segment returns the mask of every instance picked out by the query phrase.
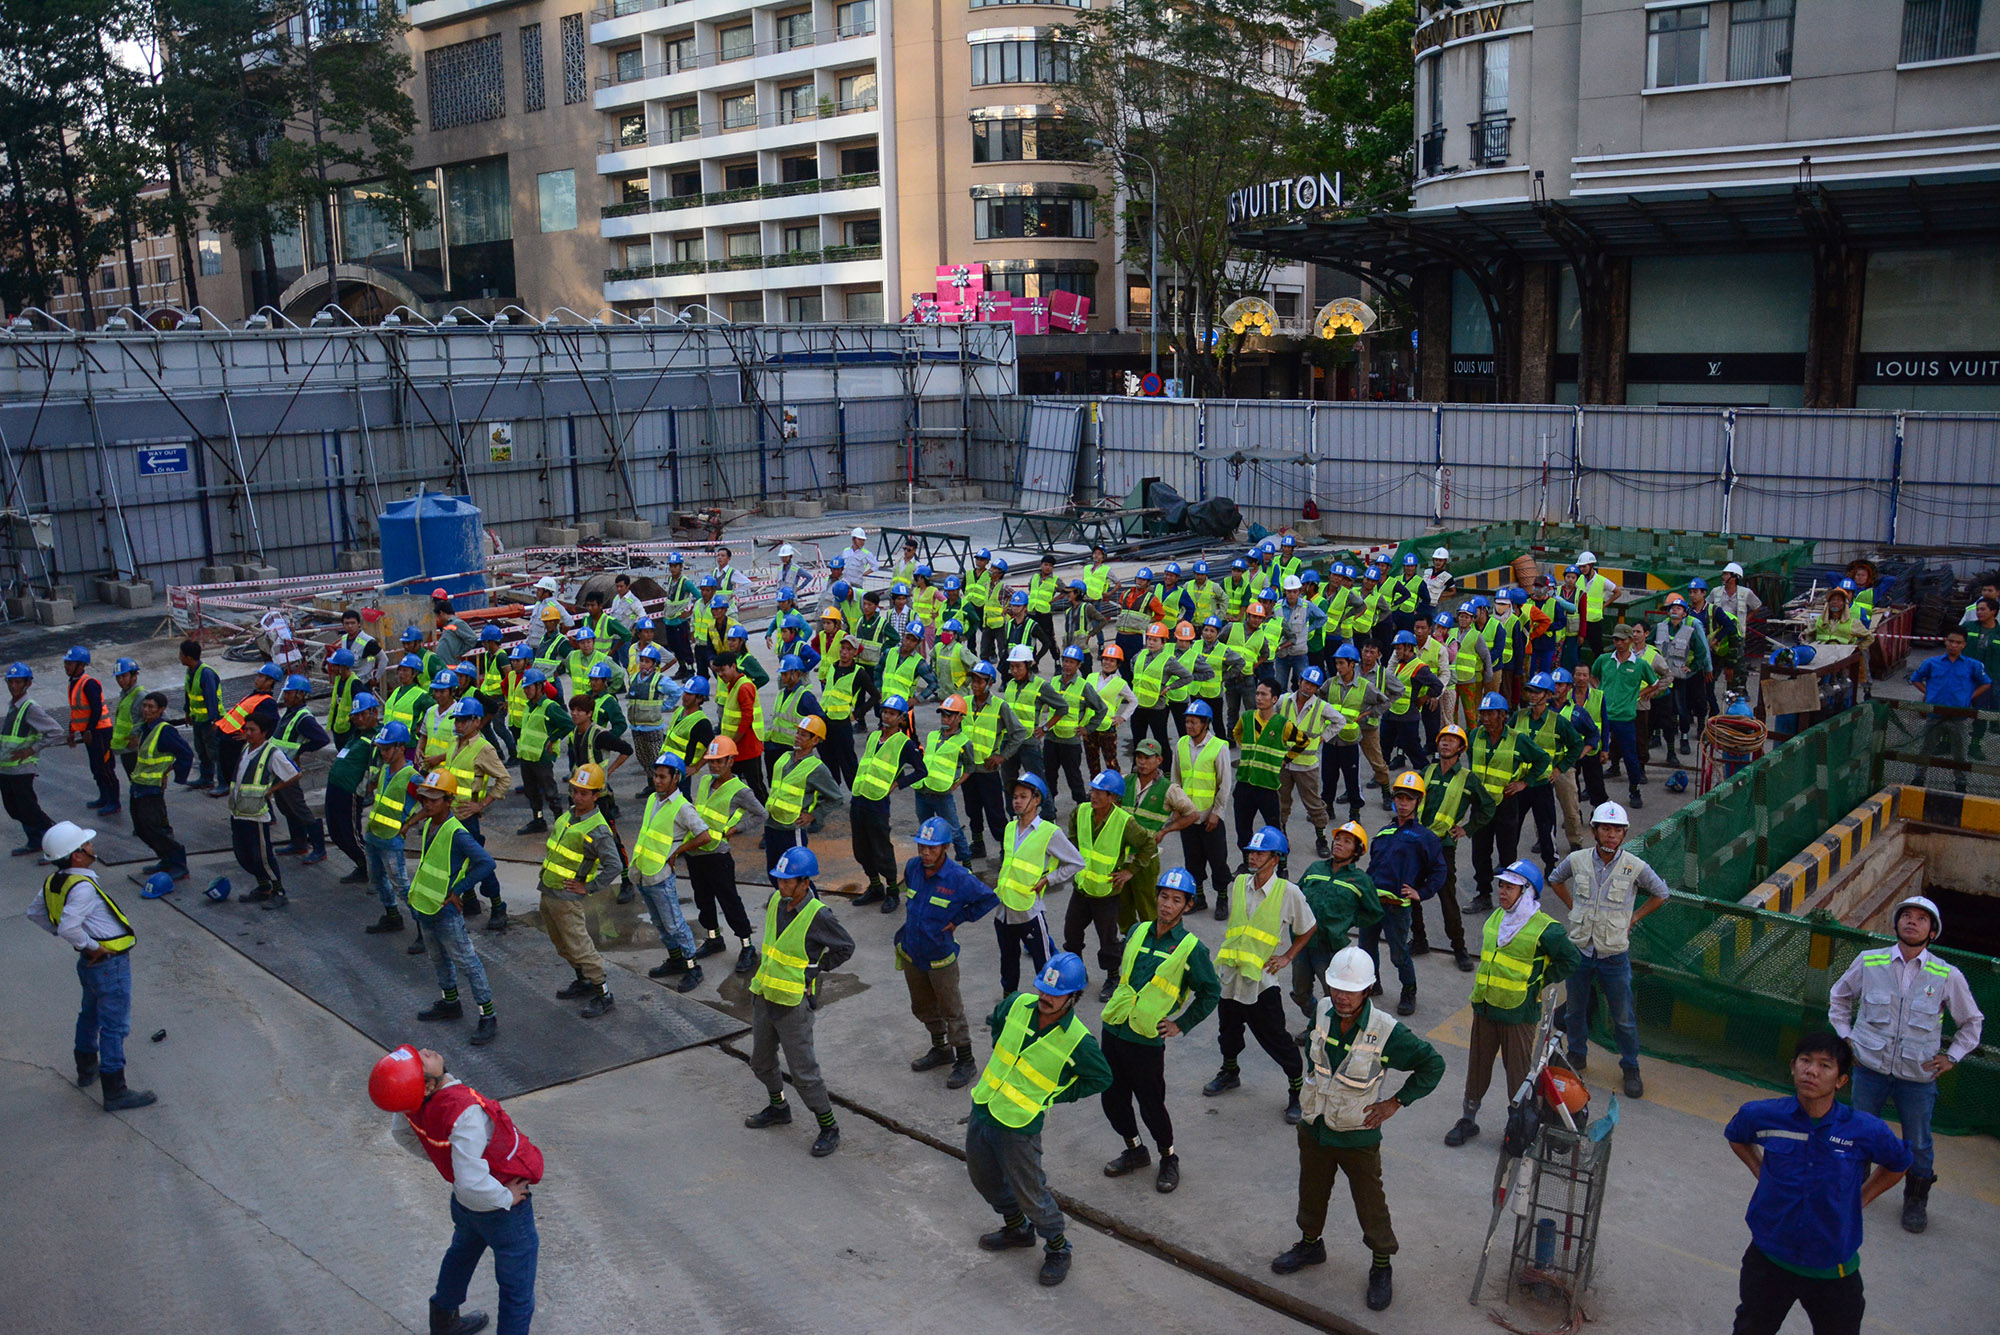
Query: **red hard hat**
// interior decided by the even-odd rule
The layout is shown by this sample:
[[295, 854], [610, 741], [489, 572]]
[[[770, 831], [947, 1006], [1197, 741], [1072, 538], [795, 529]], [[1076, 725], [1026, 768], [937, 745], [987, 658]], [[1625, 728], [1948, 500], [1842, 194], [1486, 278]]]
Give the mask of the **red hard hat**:
[[405, 1044], [388, 1053], [377, 1062], [369, 1077], [368, 1090], [371, 1100], [382, 1110], [399, 1113], [411, 1113], [421, 1106], [424, 1098], [425, 1075], [417, 1052], [412, 1046]]
[[434, 589], [431, 595], [433, 599], [445, 600], [449, 600], [451, 595], [442, 586]]

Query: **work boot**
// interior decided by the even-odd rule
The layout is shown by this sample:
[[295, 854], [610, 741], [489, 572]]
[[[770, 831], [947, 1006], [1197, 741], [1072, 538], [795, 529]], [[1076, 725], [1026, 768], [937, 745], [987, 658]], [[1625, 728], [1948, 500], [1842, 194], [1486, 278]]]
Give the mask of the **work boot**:
[[74, 1054], [76, 1070], [76, 1084], [81, 1088], [87, 1087], [97, 1077], [99, 1070], [99, 1055], [95, 1052], [76, 1051]]
[[1118, 1157], [1107, 1162], [1103, 1169], [1105, 1176], [1115, 1178], [1124, 1176], [1144, 1167], [1152, 1165], [1151, 1153], [1144, 1145], [1124, 1149]]
[[1431, 948], [1426, 940], [1413, 939], [1408, 943], [1407, 952], [1411, 957], [1420, 957], [1428, 954]]
[[1382, 1311], [1390, 1306], [1393, 1298], [1392, 1265], [1371, 1266], [1366, 1292], [1366, 1306], [1373, 1311]]
[[1288, 1102], [1283, 1114], [1286, 1124], [1296, 1126], [1302, 1119], [1302, 1109], [1298, 1090], [1291, 1090], [1288, 1096]]
[[262, 908], [267, 911], [286, 907], [288, 903], [288, 896], [286, 891], [281, 887], [274, 887], [262, 904]]
[[404, 921], [399, 910], [391, 909], [384, 911], [377, 921], [364, 929], [365, 933], [373, 935], [377, 934], [400, 933], [404, 927]]
[[484, 1046], [494, 1041], [497, 1037], [497, 1017], [493, 1015], [482, 1015], [477, 1022], [475, 1030], [469, 1041], [474, 1046]]
[[726, 946], [719, 935], [711, 935], [700, 944], [695, 952], [694, 959], [698, 960], [725, 952]]
[[810, 1150], [811, 1157], [822, 1158], [831, 1155], [840, 1145], [840, 1131], [837, 1124], [828, 1124], [821, 1128]]
[[1043, 1262], [1038, 1273], [1039, 1283], [1047, 1288], [1061, 1285], [1069, 1273], [1072, 1257], [1072, 1248], [1066, 1243], [1062, 1248], [1046, 1248]]
[[1581, 1074], [1586, 1071], [1588, 1064], [1587, 1052], [1577, 1052], [1569, 1055], [1566, 1060], [1574, 1073]]
[[1936, 1179], [1935, 1174], [1924, 1176], [1912, 1174], [1905, 1178], [1905, 1189], [1901, 1220], [1904, 1230], [1911, 1233], [1923, 1233], [1927, 1227], [1927, 1205], [1929, 1192]]
[[703, 970], [698, 966], [694, 966], [681, 976], [681, 981], [673, 988], [677, 993], [685, 994], [700, 986], [703, 980]]
[[1178, 1187], [1180, 1178], [1179, 1160], [1177, 1154], [1168, 1153], [1162, 1156], [1156, 1177], [1155, 1190], [1161, 1194], [1170, 1194]]
[[885, 897], [886, 891], [880, 881], [871, 877], [870, 881], [862, 894], [853, 901], [856, 907], [874, 904], [882, 901]]
[[477, 893], [468, 893], [462, 897], [460, 908], [462, 918], [468, 923], [479, 916], [485, 911]]
[[629, 904], [635, 899], [636, 891], [628, 877], [621, 880], [619, 891], [615, 897], [615, 903], [620, 905]]
[[152, 1091], [128, 1089], [123, 1069], [116, 1071], [100, 1071], [99, 1078], [103, 1096], [103, 1109], [108, 1112], [139, 1108], [156, 1103], [156, 1096]]
[[1467, 1140], [1477, 1136], [1481, 1130], [1471, 1117], [1461, 1117], [1445, 1135], [1444, 1142], [1448, 1147], [1458, 1147], [1463, 1145]]
[[1644, 1087], [1639, 1071], [1635, 1068], [1628, 1068], [1623, 1073], [1623, 1090], [1626, 1097], [1630, 1099], [1642, 1099], [1644, 1095]]
[[410, 945], [405, 948], [405, 954], [415, 956], [427, 954], [428, 947], [421, 934], [421, 927], [419, 926], [417, 937]]
[[340, 884], [367, 884], [370, 879], [368, 871], [362, 867], [358, 867], [349, 873], [342, 876], [339, 881]]
[[1627, 806], [1634, 809], [1643, 809], [1644, 805], [1643, 797], [1638, 789], [1634, 788], [1629, 792]]
[[581, 1017], [587, 1019], [599, 1018], [615, 1007], [615, 999], [605, 984], [598, 984], [595, 989], [592, 996], [581, 1012]]
[[446, 1310], [434, 1305], [430, 1306], [430, 1335], [471, 1335], [486, 1328], [489, 1319], [484, 1313], [476, 1311], [462, 1314], [456, 1309]]
[[314, 865], [326, 861], [327, 855], [325, 848], [321, 847], [312, 849], [302, 860], [302, 865]]
[[546, 820], [541, 815], [536, 815], [516, 831], [517, 835], [525, 836], [547, 832], [548, 828]]
[[440, 998], [429, 1007], [417, 1014], [417, 1020], [428, 1022], [451, 1020], [463, 1019], [463, 1009], [462, 1002], [458, 1000], [447, 1000]]
[[903, 894], [906, 888], [899, 884], [889, 886], [879, 909], [880, 913], [884, 915], [892, 914], [901, 909]]
[[1218, 921], [1227, 921], [1229, 914], [1229, 897], [1227, 891], [1218, 891], [1213, 911], [1214, 918]]
[[294, 856], [308, 852], [309, 845], [304, 840], [292, 840], [274, 848], [273, 853], [278, 856]]
[[788, 1125], [793, 1121], [792, 1112], [787, 1102], [769, 1103], [757, 1112], [744, 1119], [744, 1125], [750, 1129], [765, 1129], [773, 1126]]
[[485, 930], [492, 932], [504, 932], [510, 927], [510, 921], [507, 909], [504, 902], [494, 902]]
[[668, 957], [660, 964], [647, 971], [647, 977], [655, 979], [661, 979], [686, 973], [691, 966], [683, 956], [676, 954]]
[[1315, 828], [1315, 850], [1318, 857], [1325, 858], [1330, 856], [1330, 850], [1327, 832], [1321, 828]]
[[1494, 902], [1490, 891], [1480, 890], [1465, 907], [1467, 912], [1482, 913], [1491, 912], [1494, 907]]
[[971, 1083], [976, 1076], [974, 1064], [970, 1058], [955, 1060], [947, 1082], [947, 1088], [953, 1090], [960, 1089]]
[[1239, 1088], [1241, 1084], [1238, 1068], [1224, 1065], [1218, 1072], [1214, 1078], [1203, 1087], [1204, 1095], [1213, 1096]]
[[1017, 1226], [1006, 1226], [979, 1237], [978, 1244], [981, 1249], [989, 1251], [999, 1251], [1033, 1246], [1036, 1239], [1032, 1226], [1025, 1219]]
[[1476, 961], [1468, 952], [1466, 947], [1454, 947], [1454, 956], [1457, 968], [1460, 972], [1469, 973], [1474, 971], [1476, 967]]
[[948, 1045], [936, 1044], [927, 1050], [925, 1054], [910, 1062], [910, 1069], [914, 1072], [924, 1072], [951, 1064], [954, 1060], [954, 1053]]
[[746, 975], [751, 973], [757, 968], [759, 961], [759, 953], [753, 945], [745, 944], [741, 949], [733, 970], [737, 975]]
[[1206, 889], [1198, 889], [1193, 903], [1190, 907], [1190, 912], [1197, 912], [1208, 909], [1210, 905]]
[[976, 840], [971, 844], [968, 855], [971, 860], [977, 861], [987, 859], [989, 854], [985, 844], [981, 841]]
[[571, 1000], [591, 996], [596, 988], [584, 979], [581, 973], [577, 973], [571, 981], [555, 993], [557, 1000]]
[[268, 901], [273, 893], [272, 888], [267, 884], [259, 884], [243, 896], [243, 903], [262, 903]]
[[1325, 1264], [1327, 1255], [1323, 1240], [1316, 1239], [1309, 1242], [1302, 1239], [1270, 1263], [1273, 1272], [1282, 1275], [1293, 1274], [1307, 1266]]
[[1100, 988], [1097, 999], [1101, 1002], [1109, 1002], [1118, 984], [1114, 977], [1107, 976]]
[[1414, 1014], [1416, 1006], [1416, 995], [1417, 989], [1413, 986], [1404, 986], [1401, 991], [1395, 1010], [1398, 1015], [1407, 1017]]

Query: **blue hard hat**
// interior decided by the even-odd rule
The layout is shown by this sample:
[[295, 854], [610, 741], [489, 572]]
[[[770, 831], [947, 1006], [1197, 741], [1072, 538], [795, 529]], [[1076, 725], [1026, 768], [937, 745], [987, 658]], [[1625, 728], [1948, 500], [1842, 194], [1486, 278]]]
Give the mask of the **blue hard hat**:
[[1172, 867], [1163, 871], [1157, 880], [1157, 889], [1175, 890], [1191, 900], [1198, 892], [1198, 885], [1192, 873], [1186, 867]]
[[230, 896], [231, 890], [231, 883], [227, 877], [217, 877], [204, 891], [205, 897], [211, 901], [218, 902], [226, 901]]
[[645, 630], [656, 630], [657, 626], [653, 618], [641, 616], [635, 623], [633, 628], [635, 632]]
[[725, 595], [718, 593], [711, 596], [708, 606], [712, 610], [723, 610], [729, 608], [729, 598]]
[[1007, 573], [1009, 569], [1009, 563], [1003, 558], [996, 558], [991, 561], [990, 566], [991, 569], [1001, 574]]
[[1126, 790], [1124, 779], [1117, 771], [1108, 769], [1101, 772], [1090, 781], [1089, 788], [1093, 791], [1105, 793], [1117, 798], [1123, 798]]
[[670, 553], [667, 557], [667, 564], [672, 565], [679, 565], [684, 564], [684, 557], [679, 551]]
[[458, 677], [463, 685], [469, 684], [475, 681], [480, 673], [470, 662], [461, 661], [451, 665], [450, 671]]
[[534, 653], [533, 648], [524, 641], [515, 645], [508, 655], [509, 661], [531, 661]]
[[476, 699], [468, 697], [457, 702], [450, 713], [452, 718], [474, 718], [483, 719], [486, 712], [483, 705]]
[[293, 674], [286, 677], [283, 682], [282, 689], [285, 693], [294, 691], [304, 694], [309, 694], [312, 688], [310, 680], [305, 676], [298, 674]]
[[1511, 708], [1505, 696], [1498, 692], [1488, 692], [1481, 698], [1478, 708], [1479, 713], [1495, 709], [1506, 713]]
[[796, 879], [809, 879], [818, 875], [820, 870], [817, 855], [808, 847], [791, 847], [782, 853], [770, 873], [773, 878]]
[[429, 689], [434, 690], [459, 690], [460, 682], [455, 672], [448, 670], [437, 673], [431, 683]]
[[779, 661], [780, 672], [791, 671], [802, 672], [806, 670], [803, 660], [798, 654], [785, 654]]
[[787, 602], [796, 600], [796, 593], [793, 587], [787, 585], [778, 588], [775, 595], [778, 601]]
[[[357, 663], [354, 654], [346, 649], [339, 649], [332, 652], [328, 657], [327, 662], [329, 666], [352, 667]], [[122, 664], [131, 660], [121, 660]], [[121, 671], [126, 670], [121, 667]]]
[[539, 669], [531, 669], [524, 674], [522, 680], [524, 685], [533, 686], [545, 684], [547, 680], [546, 674]]
[[711, 695], [711, 684], [707, 677], [698, 675], [688, 678], [683, 685], [683, 694], [692, 695], [707, 697]]
[[487, 625], [481, 629], [477, 638], [481, 642], [497, 642], [503, 640], [503, 633], [497, 625]]
[[921, 639], [927, 634], [927, 627], [920, 621], [912, 619], [906, 623], [900, 634]]
[[1416, 646], [1416, 637], [1412, 631], [1398, 631], [1392, 639], [1392, 645], [1399, 646], [1405, 645]]
[[748, 635], [747, 629], [740, 624], [731, 622], [725, 630], [725, 639], [739, 639], [747, 641]]
[[155, 873], [148, 878], [141, 893], [144, 899], [158, 899], [173, 891], [175, 887], [174, 877], [170, 873], [163, 871]]
[[1309, 583], [1316, 584], [1322, 582], [1320, 574], [1317, 570], [1308, 569], [1301, 572], [1299, 577], [1302, 584]]
[[1451, 613], [1440, 611], [1432, 619], [1432, 624], [1440, 628], [1450, 629], [1455, 625], [1455, 616]]
[[852, 596], [852, 587], [846, 581], [842, 580], [833, 583], [830, 589], [831, 596], [837, 601], [846, 601]]
[[1380, 567], [1370, 563], [1363, 572], [1364, 578], [1370, 580], [1381, 581], [1383, 572]]
[[1146, 567], [1141, 567], [1136, 573], [1134, 578], [1141, 582], [1150, 582], [1154, 579], [1154, 575], [1151, 569]]
[[572, 639], [581, 640], [593, 640], [597, 637], [595, 630], [589, 623], [580, 623], [569, 632]]
[[827, 565], [830, 570], [844, 570], [845, 561], [843, 556], [837, 555], [828, 560]]
[[1164, 574], [1170, 575], [1178, 577], [1182, 574], [1182, 570], [1178, 562], [1168, 562], [1164, 568]]
[[412, 653], [404, 656], [396, 665], [400, 668], [406, 668], [416, 671], [420, 671], [424, 665], [423, 660], [420, 656]]
[[991, 551], [986, 548], [980, 548], [973, 554], [975, 559], [982, 559], [991, 560]]
[[1316, 666], [1309, 666], [1300, 673], [1301, 683], [1314, 685], [1316, 687], [1322, 686], [1325, 681], [1325, 673]]
[[1709, 584], [1705, 579], [1697, 577], [1689, 581], [1689, 588], [1692, 590], [1697, 589], [1705, 591], [1709, 589]]
[[1248, 851], [1259, 851], [1286, 855], [1290, 852], [1288, 840], [1283, 832], [1274, 826], [1265, 825], [1259, 828], [1251, 837], [1246, 847]]
[[1558, 686], [1573, 684], [1573, 676], [1568, 669], [1558, 667], [1548, 674]]
[[881, 710], [892, 710], [905, 713], [910, 712], [910, 703], [907, 698], [899, 694], [891, 694], [881, 700], [880, 705]]
[[944, 630], [957, 634], [963, 634], [966, 628], [962, 621], [956, 618], [949, 618], [943, 625]]
[[358, 715], [381, 707], [381, 700], [371, 692], [361, 691], [356, 694], [350, 703], [350, 715]]
[[1688, 787], [1689, 779], [1686, 771], [1677, 769], [1666, 781], [1664, 785], [1667, 791], [1677, 793], [1684, 791]]
[[[1842, 591], [1850, 595], [1858, 593], [1858, 586], [1855, 581], [1850, 578], [1842, 578], [1837, 587]], [[86, 655], [84, 659], [76, 661], [88, 661], [87, 651], [84, 651]], [[72, 649], [72, 653], [77, 652]]]
[[672, 751], [664, 751], [654, 761], [654, 768], [664, 767], [672, 770], [678, 774], [684, 774], [686, 769], [686, 763], [680, 755]]
[[1219, 616], [1213, 615], [1209, 615], [1202, 620], [1201, 627], [1205, 629], [1209, 628], [1222, 629], [1224, 626], [1224, 622]]
[[785, 615], [779, 624], [781, 630], [791, 630], [803, 633], [809, 632], [810, 626], [804, 617], [796, 613]]
[[1490, 610], [1492, 605], [1490, 601], [1482, 595], [1477, 595], [1472, 598], [1469, 605], [1473, 611]]
[[24, 661], [15, 661], [8, 666], [5, 676], [9, 679], [32, 680], [34, 674], [31, 668]]
[[998, 673], [995, 667], [991, 662], [982, 660], [976, 663], [971, 670], [972, 675], [981, 676], [989, 678], [997, 678]]
[[257, 668], [257, 674], [269, 677], [275, 682], [281, 681], [285, 674], [276, 663], [268, 662]]
[[1359, 661], [1360, 656], [1354, 644], [1350, 642], [1341, 644], [1334, 652], [1333, 657], [1336, 661], [1342, 660]]
[[400, 637], [400, 641], [405, 644], [420, 643], [423, 637], [421, 632], [415, 625], [406, 626]]
[[1265, 587], [1258, 595], [1260, 600], [1265, 602], [1274, 603], [1279, 600], [1279, 590], [1274, 587]]
[[941, 817], [931, 817], [923, 822], [915, 836], [915, 842], [921, 846], [937, 847], [951, 844], [953, 840], [951, 825]]
[[1514, 878], [1524, 882], [1538, 898], [1546, 888], [1542, 871], [1531, 862], [1526, 860], [1517, 860], [1511, 863], [1498, 874], [1501, 879]]
[[1527, 602], [1529, 598], [1526, 590], [1518, 586], [1510, 586], [1502, 592], [1502, 598], [1518, 606]]
[[114, 675], [123, 675], [129, 673], [135, 673], [139, 671], [139, 665], [136, 660], [129, 657], [120, 657], [114, 667]]
[[587, 674], [589, 680], [609, 680], [613, 678], [614, 672], [611, 664], [601, 662], [590, 667]]
[[1081, 647], [1073, 645], [1064, 649], [1061, 656], [1065, 660], [1084, 664], [1087, 660], [1087, 655]]
[[1547, 672], [1540, 672], [1532, 675], [1527, 686], [1532, 690], [1553, 692], [1558, 688], [1558, 684], [1552, 674]]
[[928, 564], [919, 563], [914, 569], [913, 575], [917, 577], [931, 578], [933, 574], [933, 568]]
[[1195, 562], [1192, 568], [1195, 575], [1206, 575], [1210, 574], [1210, 568], [1207, 562], [1205, 560]]
[[1029, 600], [1027, 592], [1017, 590], [1010, 596], [1009, 607], [1027, 607]]
[[1081, 994], [1088, 987], [1088, 972], [1083, 960], [1074, 953], [1064, 951], [1052, 956], [1036, 980], [1036, 990], [1044, 995], [1055, 997]]
[[1231, 569], [1237, 572], [1241, 572], [1247, 570], [1247, 562], [1241, 558], [1234, 558], [1231, 563]]
[[1067, 588], [1074, 592], [1087, 593], [1087, 587], [1085, 583], [1082, 579], [1073, 579], [1068, 582]]
[[1401, 564], [1410, 567], [1414, 567], [1419, 564], [1418, 559], [1414, 552], [1409, 553], [1405, 553], [1401, 560]]
[[906, 583], [901, 581], [897, 581], [892, 584], [890, 591], [891, 596], [909, 596], [911, 592], [910, 586]]
[[1212, 723], [1214, 716], [1213, 708], [1206, 701], [1196, 700], [1189, 703], [1185, 711], [1185, 717], [1207, 720]]
[[1024, 771], [1018, 775], [1014, 781], [1013, 787], [1026, 786], [1038, 793], [1045, 802], [1051, 800], [1048, 787], [1041, 777], [1033, 773]]
[[698, 587], [705, 589], [715, 589], [720, 587], [720, 583], [716, 576], [712, 575], [704, 575], [698, 583]]
[[957, 575], [950, 575], [945, 578], [943, 586], [946, 591], [961, 591], [963, 587], [963, 580]]

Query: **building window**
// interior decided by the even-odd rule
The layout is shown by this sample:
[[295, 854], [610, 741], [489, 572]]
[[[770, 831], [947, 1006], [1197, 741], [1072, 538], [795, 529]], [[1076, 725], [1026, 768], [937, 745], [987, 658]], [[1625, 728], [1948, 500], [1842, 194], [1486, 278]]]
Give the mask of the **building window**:
[[1486, 42], [1482, 49], [1481, 80], [1481, 117], [1471, 125], [1473, 162], [1476, 168], [1504, 164], [1509, 156], [1512, 118], [1507, 115], [1510, 77], [1509, 43], [1504, 40]]
[[1088, 0], [970, 0], [969, 7], [975, 9], [1020, 4], [1053, 4], [1085, 9], [1090, 7]]
[[646, 117], [642, 111], [620, 115], [618, 122], [618, 146], [623, 147], [644, 146], [647, 141]]
[[762, 323], [764, 316], [762, 296], [741, 298], [733, 298], [728, 301], [728, 319], [734, 324], [751, 324]]
[[675, 238], [672, 243], [672, 255], [675, 263], [690, 263], [699, 262], [704, 259], [704, 245], [702, 237], [698, 236]]
[[1082, 137], [1058, 117], [1016, 118], [974, 120], [973, 129], [974, 163], [1014, 161], [1082, 161], [1088, 159], [1081, 142]]
[[786, 253], [815, 252], [820, 249], [820, 230], [816, 223], [804, 225], [788, 226], [783, 229], [783, 248]]
[[1981, 8], [1979, 0], [1904, 0], [1900, 61], [1906, 63], [1963, 57], [1974, 54]]
[[562, 52], [564, 85], [564, 101], [567, 106], [585, 101], [588, 96], [588, 83], [583, 15], [576, 14], [561, 17], [559, 25]]
[[670, 193], [672, 197], [681, 198], [702, 194], [701, 172], [697, 169], [673, 172], [670, 177]]
[[818, 164], [816, 156], [803, 155], [783, 158], [780, 163], [781, 181], [787, 183], [816, 181], [818, 177]]
[[696, 104], [690, 103], [669, 108], [667, 113], [669, 142], [679, 142], [685, 139], [700, 136], [699, 108]]
[[670, 40], [665, 43], [666, 65], [666, 73], [676, 73], [696, 66], [697, 60], [696, 40], [691, 34]]
[[653, 262], [651, 241], [626, 243], [622, 252], [624, 268], [632, 269], [648, 268]]
[[880, 246], [882, 242], [882, 226], [879, 218], [849, 220], [843, 226], [843, 244], [849, 247], [859, 247]]
[[573, 168], [537, 174], [540, 231], [546, 233], [574, 230], [577, 226], [576, 183]]
[[521, 25], [520, 39], [525, 112], [545, 110], [546, 100], [544, 76], [544, 64], [540, 23]]
[[1095, 234], [1091, 200], [1084, 198], [1061, 196], [1012, 196], [974, 200], [975, 239], [1030, 238], [1090, 238]]
[[759, 231], [751, 230], [730, 233], [725, 236], [725, 252], [728, 257], [733, 258], [755, 257], [761, 255], [761, 235]]
[[879, 171], [879, 151], [877, 145], [869, 144], [855, 147], [845, 147], [840, 150], [840, 169], [842, 175], [871, 174]]
[[1702, 84], [1706, 77], [1705, 61], [1709, 8], [1706, 4], [1651, 11], [1648, 15], [1647, 88], [1665, 88]]
[[217, 233], [204, 230], [199, 235], [197, 243], [199, 262], [199, 272], [201, 276], [216, 276], [222, 273], [222, 245], [220, 237]]
[[615, 82], [621, 84], [634, 81], [644, 77], [643, 50], [637, 46], [613, 52]]
[[619, 179], [617, 183], [620, 191], [619, 203], [630, 204], [644, 202], [650, 199], [650, 180], [645, 174], [638, 174]]
[[1044, 299], [1052, 292], [1064, 291], [1086, 298], [1095, 304], [1095, 272], [1057, 272], [1030, 268], [989, 273], [988, 284], [991, 290], [1008, 292], [1017, 298]]
[[1063, 83], [1071, 81], [1071, 43], [1042, 39], [1038, 40], [1010, 40], [977, 42], [970, 46], [971, 82], [974, 86], [1029, 83]]
[[1771, 78], [1790, 75], [1793, 43], [1794, 0], [1733, 0], [1730, 9], [1728, 78], [1733, 81]]
[[757, 116], [754, 91], [725, 97], [721, 101], [722, 125], [725, 130], [754, 126]]
[[883, 319], [882, 292], [878, 289], [845, 292], [844, 299], [844, 314], [847, 321], [859, 323], [881, 323]]
[[441, 129], [503, 118], [506, 108], [502, 37], [498, 33], [426, 51], [426, 88], [431, 128]]
[[1297, 290], [1276, 290], [1271, 297], [1275, 314], [1281, 319], [1297, 319], [1300, 313], [1301, 295]]
[[1427, 128], [1422, 136], [1419, 167], [1420, 175], [1431, 176], [1442, 170], [1446, 132], [1443, 121], [1443, 60], [1440, 56], [1430, 61], [1424, 80], [1427, 94]]
[[850, 0], [850, 2], [837, 5], [835, 11], [838, 36], [844, 38], [869, 34], [875, 32], [875, 0]]
[[746, 58], [753, 54], [754, 48], [752, 24], [744, 24], [719, 30], [718, 42], [721, 61], [729, 61]]
[[756, 160], [747, 162], [725, 165], [723, 169], [723, 188], [730, 191], [756, 188], [759, 183], [759, 174]]
[[786, 317], [787, 323], [820, 323], [823, 319], [821, 296], [817, 293], [789, 295], [785, 297]]
[[778, 49], [788, 50], [813, 44], [813, 17], [810, 9], [780, 16], [776, 20]]
[[173, 282], [173, 268], [171, 259], [162, 258], [155, 262], [155, 282], [164, 285]]
[[503, 157], [456, 165], [445, 168], [446, 226], [453, 246], [476, 245], [512, 239], [508, 165]]
[[843, 76], [838, 79], [838, 99], [841, 110], [852, 110], [876, 107], [878, 98], [876, 73], [872, 71]]
[[786, 124], [815, 118], [817, 113], [817, 101], [815, 85], [808, 83], [779, 89], [781, 120]]

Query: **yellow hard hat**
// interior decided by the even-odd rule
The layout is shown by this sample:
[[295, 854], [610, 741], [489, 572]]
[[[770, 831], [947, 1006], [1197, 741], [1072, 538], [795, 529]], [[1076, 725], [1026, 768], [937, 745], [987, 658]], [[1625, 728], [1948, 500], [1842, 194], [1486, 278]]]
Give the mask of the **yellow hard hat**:
[[1351, 821], [1333, 830], [1334, 834], [1347, 834], [1356, 839], [1360, 853], [1366, 853], [1369, 845], [1369, 839], [1365, 828], [1357, 821]]
[[558, 608], [552, 606], [544, 608], [539, 617], [545, 622], [560, 621], [563, 614]]
[[810, 735], [816, 742], [826, 740], [827, 730], [824, 722], [818, 715], [805, 715], [799, 719], [796, 728], [798, 735], [803, 736]]
[[587, 763], [578, 767], [572, 775], [569, 781], [572, 787], [593, 791], [601, 791], [607, 787], [607, 778], [602, 766], [595, 763]]
[[419, 790], [428, 789], [447, 797], [457, 796], [458, 782], [454, 774], [444, 769], [433, 769], [418, 780], [416, 786]]
[[1465, 730], [1457, 725], [1446, 725], [1438, 735], [1440, 740], [1447, 736], [1457, 738], [1463, 747], [1469, 745], [1469, 738]]
[[1427, 788], [1426, 782], [1420, 774], [1413, 770], [1405, 772], [1397, 777], [1391, 786], [1392, 793], [1408, 791], [1420, 798], [1426, 794]]
[[831, 621], [835, 623], [841, 623], [845, 620], [839, 609], [832, 607], [828, 607], [820, 612], [820, 619], [824, 621]]

